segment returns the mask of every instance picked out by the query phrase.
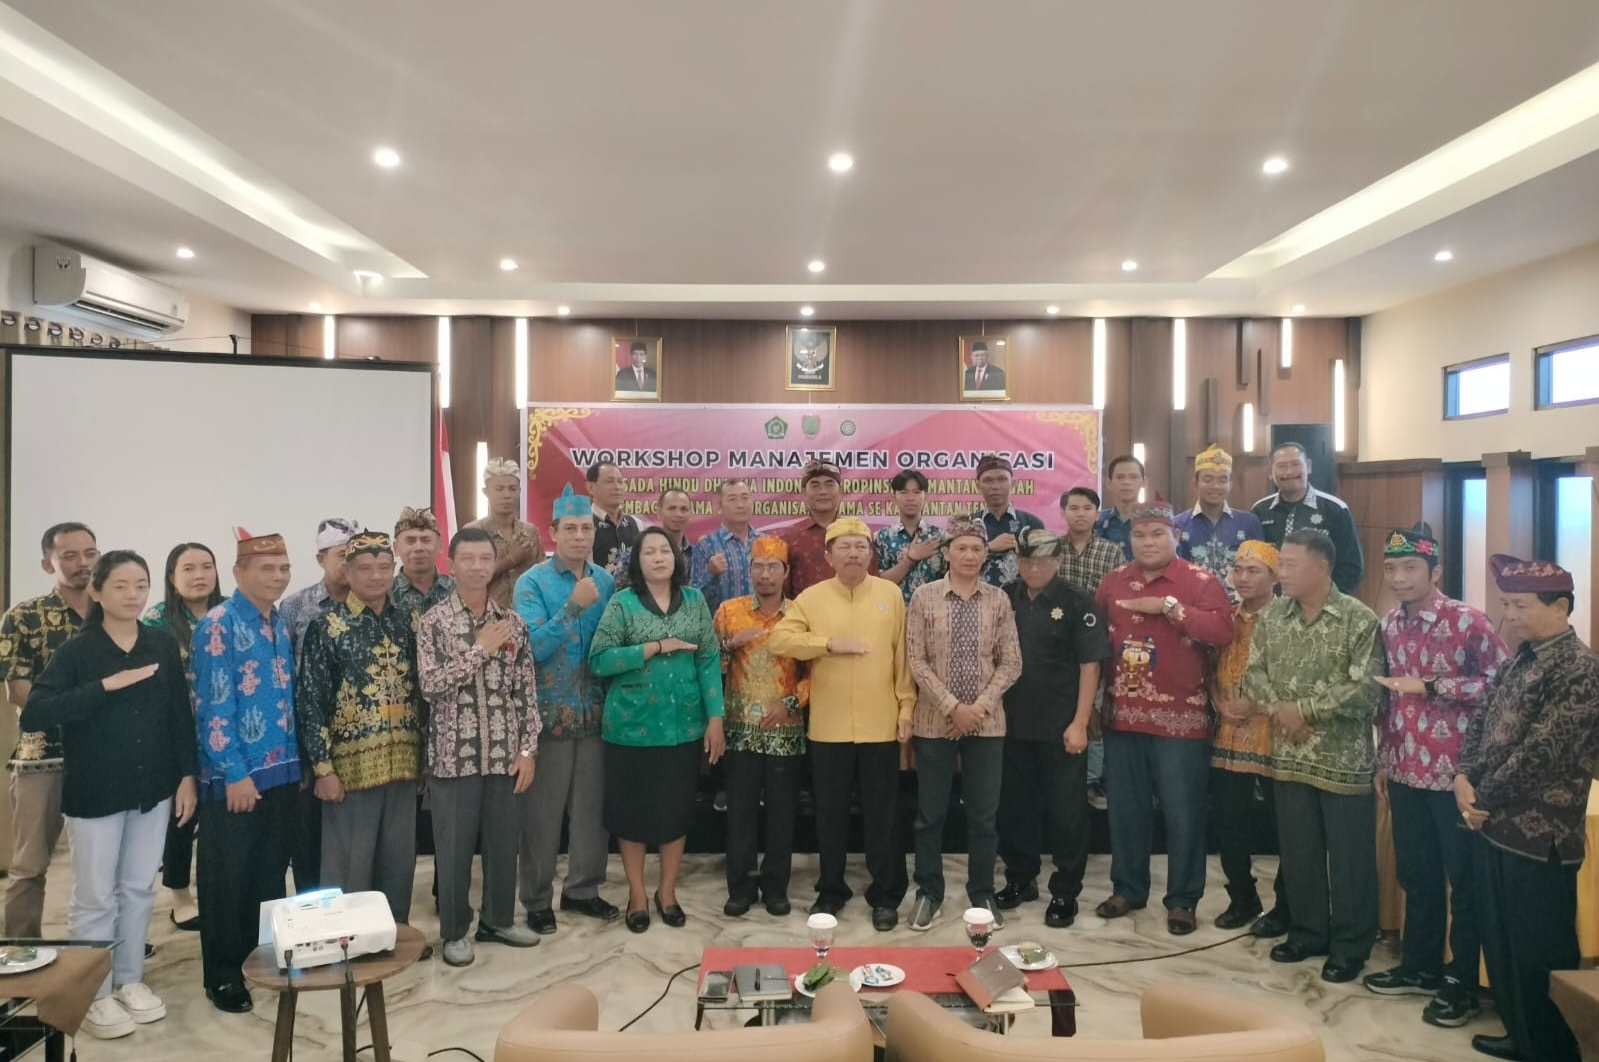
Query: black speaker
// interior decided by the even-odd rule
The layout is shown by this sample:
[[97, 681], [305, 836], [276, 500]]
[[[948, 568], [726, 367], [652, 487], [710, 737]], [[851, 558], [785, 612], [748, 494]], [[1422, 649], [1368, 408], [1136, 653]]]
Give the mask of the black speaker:
[[1329, 494], [1335, 493], [1335, 454], [1333, 446], [1333, 430], [1331, 424], [1272, 424], [1271, 429], [1271, 445], [1273, 450], [1286, 443], [1296, 443], [1303, 447], [1311, 465], [1310, 483], [1316, 489]]

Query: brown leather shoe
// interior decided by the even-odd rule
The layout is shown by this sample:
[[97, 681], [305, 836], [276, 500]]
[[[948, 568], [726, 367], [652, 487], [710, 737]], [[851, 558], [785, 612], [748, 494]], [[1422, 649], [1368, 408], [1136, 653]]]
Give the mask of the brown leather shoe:
[[1185, 936], [1194, 932], [1197, 923], [1195, 913], [1192, 909], [1177, 908], [1168, 910], [1168, 929], [1171, 934], [1177, 936]]
[[1145, 905], [1135, 905], [1125, 897], [1114, 894], [1096, 907], [1096, 913], [1100, 918], [1111, 919], [1122, 917], [1128, 914], [1132, 911], [1142, 909]]

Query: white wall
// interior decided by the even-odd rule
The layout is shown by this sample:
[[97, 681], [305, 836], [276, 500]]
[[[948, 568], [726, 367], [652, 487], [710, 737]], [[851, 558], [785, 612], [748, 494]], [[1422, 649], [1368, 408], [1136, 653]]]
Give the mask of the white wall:
[[[1485, 452], [1527, 450], [1537, 457], [1572, 456], [1599, 442], [1599, 405], [1535, 411], [1534, 348], [1599, 333], [1599, 243], [1374, 314], [1364, 320], [1361, 366], [1359, 455], [1362, 461], [1432, 458], [1475, 461]], [[1443, 367], [1505, 352], [1511, 357], [1510, 411], [1496, 416], [1457, 421], [1443, 420]]]
[[[249, 353], [251, 314], [187, 292], [190, 316], [188, 325], [179, 332], [160, 341], [159, 345], [178, 351], [201, 352], [227, 352], [232, 348], [226, 336], [233, 334], [241, 336], [239, 353]], [[32, 302], [32, 245], [43, 240], [26, 233], [0, 228], [0, 308], [65, 321], [55, 310], [38, 306]]]

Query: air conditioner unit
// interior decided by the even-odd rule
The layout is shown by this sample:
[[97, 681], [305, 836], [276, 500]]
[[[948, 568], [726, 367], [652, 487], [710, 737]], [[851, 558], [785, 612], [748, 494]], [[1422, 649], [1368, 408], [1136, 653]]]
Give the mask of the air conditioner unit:
[[188, 301], [177, 291], [63, 246], [44, 244], [34, 246], [34, 301], [41, 306], [55, 307], [101, 325], [142, 337], [155, 338], [180, 330], [188, 320]]

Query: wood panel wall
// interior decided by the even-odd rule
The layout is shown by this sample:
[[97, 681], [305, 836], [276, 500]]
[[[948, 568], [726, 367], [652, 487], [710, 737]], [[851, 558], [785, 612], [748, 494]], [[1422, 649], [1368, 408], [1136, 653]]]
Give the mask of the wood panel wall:
[[[662, 336], [661, 392], [666, 402], [940, 404], [958, 401], [958, 336], [981, 334], [1008, 337], [1007, 374], [1013, 403], [1086, 405], [1092, 401], [1093, 323], [1088, 319], [815, 322], [837, 327], [836, 391], [792, 392], [784, 390], [785, 331], [792, 322], [649, 319], [575, 320], [529, 319], [529, 389], [532, 402], [609, 401], [614, 371], [609, 352], [611, 336]], [[1271, 423], [1328, 423], [1332, 418], [1331, 379], [1335, 360], [1346, 361], [1348, 459], [1356, 457], [1358, 356], [1345, 319], [1296, 319], [1293, 366], [1279, 368], [1279, 320], [1200, 318], [1187, 320], [1187, 409], [1173, 410], [1172, 320], [1108, 319], [1104, 454], [1107, 459], [1144, 444], [1152, 487], [1178, 504], [1191, 503], [1191, 459], [1213, 441], [1222, 444], [1237, 458], [1235, 503], [1248, 505], [1271, 490], [1266, 457]], [[475, 511], [474, 449], [481, 438], [495, 456], [517, 451], [513, 319], [463, 316], [452, 320], [452, 401], [446, 417], [459, 513]], [[337, 356], [428, 362], [437, 356], [436, 317], [337, 317]], [[259, 355], [321, 357], [322, 318], [314, 315], [260, 315], [254, 319], [252, 349]], [[1255, 405], [1255, 454], [1243, 453], [1240, 408], [1245, 401]]]

